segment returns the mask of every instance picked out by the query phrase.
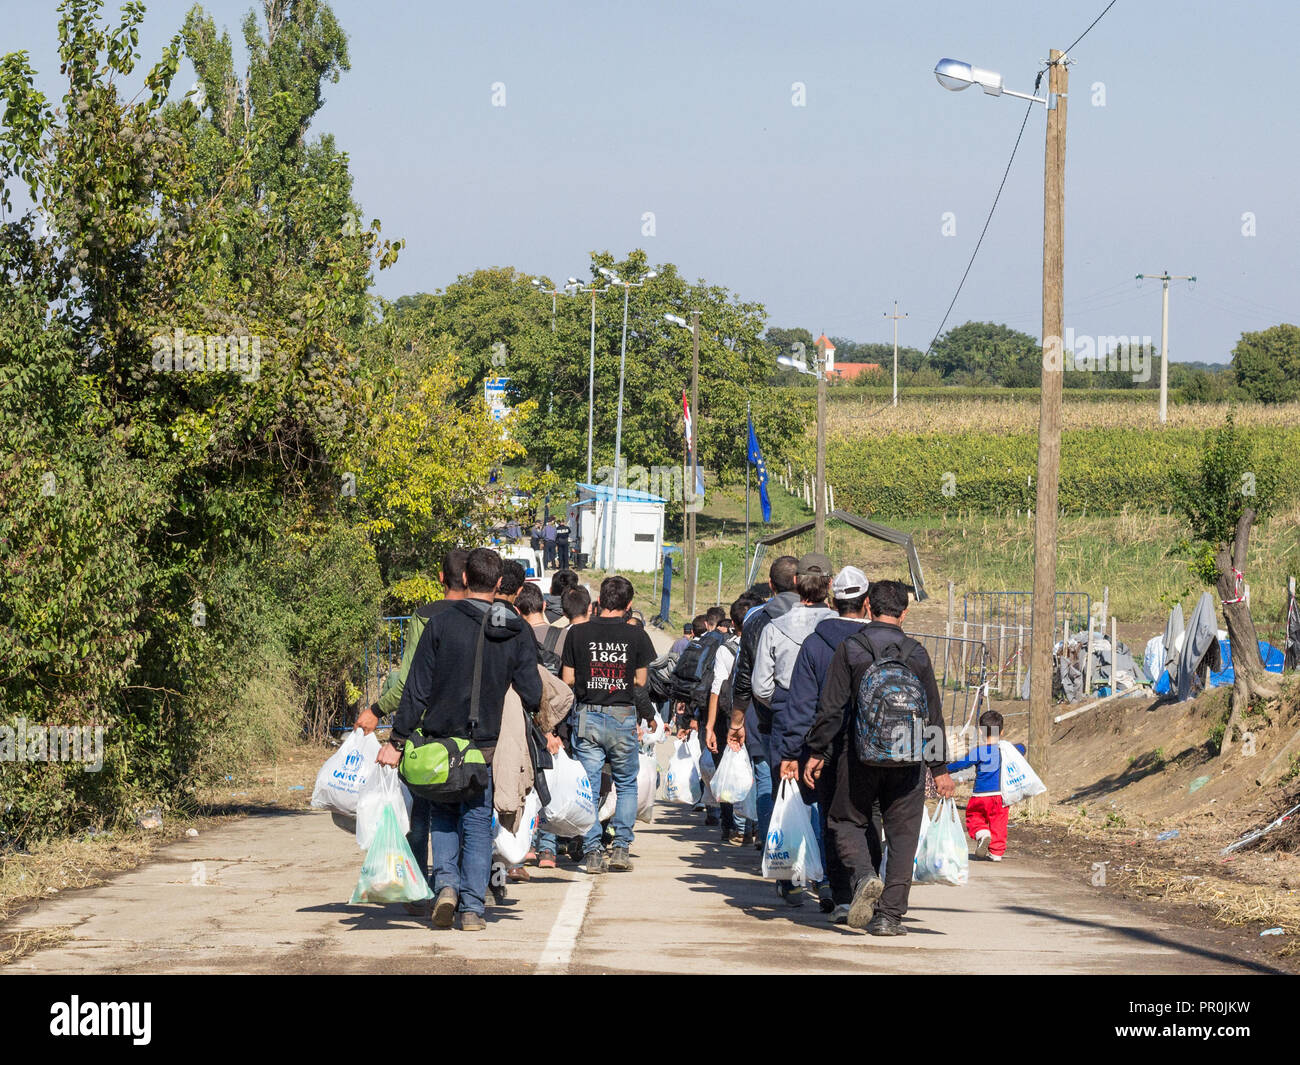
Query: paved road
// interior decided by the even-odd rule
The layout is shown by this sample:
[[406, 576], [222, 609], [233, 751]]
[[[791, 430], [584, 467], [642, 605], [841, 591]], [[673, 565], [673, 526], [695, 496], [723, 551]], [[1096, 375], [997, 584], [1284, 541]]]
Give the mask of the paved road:
[[69, 927], [74, 938], [1, 969], [4, 973], [401, 973], [457, 972], [860, 973], [1228, 973], [1254, 970], [1232, 958], [1218, 932], [1172, 928], [1089, 887], [1083, 870], [1063, 877], [1030, 862], [972, 863], [971, 884], [961, 888], [924, 885], [913, 888], [909, 936], [884, 940], [829, 925], [813, 903], [794, 910], [778, 900], [771, 884], [757, 877], [754, 851], [718, 844], [700, 816], [678, 806], [660, 806], [657, 824], [638, 827], [635, 872], [591, 878], [566, 865], [511, 888], [511, 903], [490, 910], [487, 932], [435, 931], [395, 907], [347, 904], [362, 858], [353, 841], [325, 813], [304, 811], [263, 814], [232, 822], [160, 851], [155, 861], [99, 887], [58, 897], [12, 921], [5, 930]]

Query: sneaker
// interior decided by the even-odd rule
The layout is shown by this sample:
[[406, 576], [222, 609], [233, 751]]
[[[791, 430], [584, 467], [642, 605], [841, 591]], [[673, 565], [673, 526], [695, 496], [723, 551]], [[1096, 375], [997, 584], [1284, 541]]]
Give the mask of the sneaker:
[[615, 846], [609, 854], [606, 865], [610, 871], [632, 871], [633, 865], [627, 847]]
[[991, 839], [991, 833], [987, 829], [982, 829], [977, 832], [975, 839], [976, 843], [975, 856], [981, 858], [985, 858], [989, 856], [989, 847]]
[[518, 866], [508, 869], [506, 875], [509, 880], [515, 882], [526, 882], [530, 880], [530, 875], [527, 869], [522, 866]]
[[834, 910], [835, 906], [830, 887], [828, 882], [821, 882], [817, 888], [817, 895], [821, 912], [829, 914]]
[[741, 845], [743, 846], [755, 844], [755, 831], [753, 827], [746, 827], [741, 838]]
[[458, 903], [458, 894], [456, 890], [446, 886], [438, 892], [432, 908], [433, 924], [435, 928], [444, 929], [451, 928]]
[[830, 916], [831, 922], [836, 925], [840, 925], [847, 924], [850, 910], [849, 904], [839, 904], [834, 906]]
[[875, 907], [884, 887], [883, 882], [878, 875], [873, 874], [859, 882], [855, 889], [847, 923], [851, 928], [866, 929], [875, 918]]
[[791, 883], [778, 881], [776, 885], [777, 894], [788, 906], [795, 907], [803, 906], [804, 901], [803, 889]]
[[608, 871], [608, 859], [604, 852], [599, 850], [594, 850], [584, 855], [581, 864], [582, 870], [591, 875], [603, 874]]
[[537, 867], [544, 869], [553, 869], [557, 868], [557, 860], [555, 852], [544, 850], [538, 853], [537, 860]]
[[473, 912], [467, 911], [460, 914], [460, 926], [462, 931], [471, 932], [484, 931], [486, 928], [486, 923], [483, 916]]
[[535, 862], [537, 858], [537, 852], [531, 848], [525, 856], [525, 864], [529, 862]]
[[989, 857], [990, 861], [999, 862], [1003, 860], [1003, 855], [994, 855], [990, 854]]
[[404, 910], [409, 916], [420, 918], [427, 918], [430, 914], [430, 904], [428, 900], [416, 902], [407, 902], [403, 903]]
[[871, 920], [866, 926], [866, 931], [873, 936], [899, 936], [908, 934], [900, 919], [882, 913], [873, 916]]
[[706, 827], [716, 826], [720, 824], [720, 818], [718, 812], [713, 808], [706, 809], [706, 819], [705, 823]]

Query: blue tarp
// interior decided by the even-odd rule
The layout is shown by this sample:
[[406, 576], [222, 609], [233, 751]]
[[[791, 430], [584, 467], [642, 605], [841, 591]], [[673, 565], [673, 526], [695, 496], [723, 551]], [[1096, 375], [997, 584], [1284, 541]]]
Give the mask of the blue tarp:
[[[1224, 666], [1221, 671], [1209, 673], [1209, 687], [1232, 685], [1235, 681], [1230, 644], [1227, 639], [1220, 639], [1219, 644]], [[1259, 650], [1267, 671], [1282, 674], [1284, 657], [1283, 652], [1266, 641], [1259, 641]], [[1167, 668], [1153, 686], [1157, 694], [1166, 694], [1170, 689], [1170, 677]]]

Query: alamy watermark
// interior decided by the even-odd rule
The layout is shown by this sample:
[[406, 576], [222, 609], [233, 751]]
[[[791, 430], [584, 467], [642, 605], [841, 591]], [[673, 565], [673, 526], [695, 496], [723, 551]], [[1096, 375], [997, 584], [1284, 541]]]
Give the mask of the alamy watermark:
[[[681, 465], [656, 465], [648, 467], [640, 465], [623, 465], [619, 484], [620, 490], [644, 492], [669, 502], [682, 502], [687, 512], [700, 512], [704, 505], [704, 496], [700, 493], [693, 493], [687, 498], [685, 487], [687, 480]], [[596, 483], [612, 489], [614, 485], [614, 466], [602, 466], [597, 468], [595, 477]]]
[[1145, 383], [1151, 379], [1153, 344], [1151, 336], [1099, 336], [1076, 334], [1072, 327], [1066, 327], [1064, 338], [1053, 336], [1046, 337], [1042, 348], [1046, 369], [1079, 372], [1116, 372], [1131, 373], [1134, 383]]
[[159, 333], [150, 339], [153, 350], [152, 366], [154, 370], [164, 372], [225, 372], [238, 373], [242, 382], [247, 383], [259, 380], [261, 359], [261, 337], [246, 334], [208, 335], [188, 334], [179, 326], [170, 333]]
[[99, 772], [103, 766], [103, 745], [104, 725], [76, 726], [28, 724], [25, 718], [18, 718], [15, 725], [0, 725], [0, 762], [82, 762], [84, 772]]

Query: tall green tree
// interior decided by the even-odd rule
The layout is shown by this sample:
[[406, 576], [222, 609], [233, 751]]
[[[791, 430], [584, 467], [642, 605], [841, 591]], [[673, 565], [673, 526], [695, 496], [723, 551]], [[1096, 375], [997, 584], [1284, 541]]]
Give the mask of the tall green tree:
[[1268, 403], [1286, 402], [1300, 397], [1300, 327], [1284, 323], [1256, 332], [1243, 333], [1232, 353], [1232, 365], [1238, 386], [1254, 401]]

